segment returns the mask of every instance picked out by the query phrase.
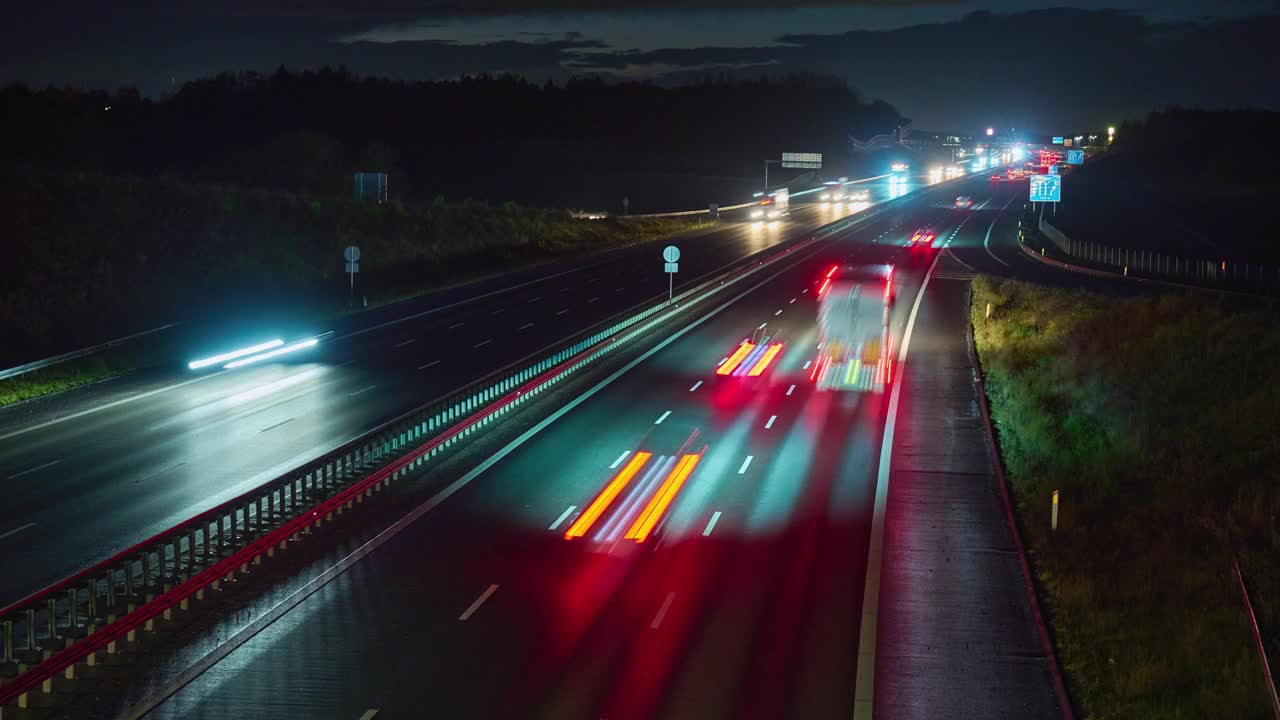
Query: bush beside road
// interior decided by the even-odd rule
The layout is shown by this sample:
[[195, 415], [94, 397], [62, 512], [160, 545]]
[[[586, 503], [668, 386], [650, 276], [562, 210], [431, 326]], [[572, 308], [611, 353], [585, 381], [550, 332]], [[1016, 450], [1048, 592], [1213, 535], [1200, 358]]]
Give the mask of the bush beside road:
[[[992, 415], [1017, 510], [1060, 657], [1081, 715], [1093, 718], [1270, 718], [1267, 690], [1232, 570], [1232, 557], [1239, 556], [1274, 668], [1280, 656], [1277, 568], [1280, 563], [1280, 446], [1275, 429], [1280, 426], [1280, 332], [1271, 311], [1228, 311], [1198, 296], [1120, 299], [980, 277], [974, 280], [972, 320]], [[1050, 531], [1051, 493], [1062, 493], [1058, 530]]]

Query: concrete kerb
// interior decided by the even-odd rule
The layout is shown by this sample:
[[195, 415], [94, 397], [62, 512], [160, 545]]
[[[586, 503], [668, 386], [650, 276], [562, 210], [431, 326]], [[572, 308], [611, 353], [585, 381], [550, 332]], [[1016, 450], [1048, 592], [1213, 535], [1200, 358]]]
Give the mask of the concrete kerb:
[[[996, 479], [1000, 489], [1003, 508], [1024, 580], [1024, 586], [1043, 649], [1045, 653], [1063, 720], [1074, 720], [1074, 711], [1046, 621], [1041, 610], [1025, 547], [1022, 541], [1019, 525], [1013, 511], [1008, 482], [1004, 472], [1003, 463], [992, 425], [985, 389], [985, 375], [977, 355], [972, 322], [968, 323], [968, 351], [976, 373], [979, 402], [984, 429]], [[970, 286], [968, 307], [972, 310], [972, 286]]]

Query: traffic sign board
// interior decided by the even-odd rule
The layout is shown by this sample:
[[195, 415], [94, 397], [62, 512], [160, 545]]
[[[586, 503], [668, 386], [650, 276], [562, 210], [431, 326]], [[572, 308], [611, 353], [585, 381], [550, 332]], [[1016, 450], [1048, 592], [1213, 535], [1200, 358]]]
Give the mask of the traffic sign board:
[[345, 272], [351, 273], [355, 273], [359, 272], [359, 262], [349, 262], [345, 264]]
[[352, 245], [345, 248], [343, 252], [343, 256], [348, 263], [355, 263], [360, 259], [361, 255], [360, 249], [356, 246]]
[[1052, 139], [1052, 143], [1055, 144], [1060, 145], [1064, 144], [1064, 136], [1054, 136]]
[[1029, 185], [1029, 199], [1033, 202], [1061, 202], [1061, 175], [1031, 175]]
[[785, 168], [801, 168], [820, 169], [822, 166], [822, 153], [800, 153], [782, 152], [781, 166]]
[[1047, 168], [1047, 174], [1052, 175], [1059, 175], [1059, 168], [1057, 164], [1050, 164]]
[[670, 263], [674, 263], [678, 261], [680, 257], [680, 250], [675, 246], [667, 246], [663, 251], [663, 257], [665, 262]]
[[1070, 150], [1067, 154], [1068, 164], [1083, 164], [1084, 151], [1082, 150]]
[[678, 263], [668, 262], [664, 264], [664, 272], [670, 273], [674, 273], [678, 272]]

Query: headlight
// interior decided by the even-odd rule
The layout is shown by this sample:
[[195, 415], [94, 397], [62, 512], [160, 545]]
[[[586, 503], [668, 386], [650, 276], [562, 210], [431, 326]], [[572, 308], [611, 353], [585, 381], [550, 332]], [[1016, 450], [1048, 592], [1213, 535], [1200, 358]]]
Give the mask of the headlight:
[[829, 194], [827, 193], [823, 193], [819, 195], [819, 199], [823, 201], [825, 201], [829, 199]]

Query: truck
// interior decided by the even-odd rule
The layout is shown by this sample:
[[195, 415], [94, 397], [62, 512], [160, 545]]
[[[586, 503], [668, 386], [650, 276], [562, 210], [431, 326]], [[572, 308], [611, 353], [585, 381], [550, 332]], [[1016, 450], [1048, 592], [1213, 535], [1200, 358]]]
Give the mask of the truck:
[[820, 390], [882, 393], [892, 380], [891, 337], [889, 331], [889, 314], [896, 296], [894, 285], [894, 268], [890, 265], [862, 265], [840, 264], [830, 268], [818, 288], [818, 319], [819, 339], [817, 356], [811, 366], [810, 378]]

